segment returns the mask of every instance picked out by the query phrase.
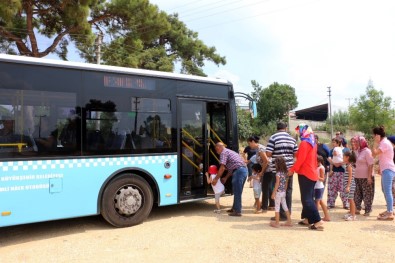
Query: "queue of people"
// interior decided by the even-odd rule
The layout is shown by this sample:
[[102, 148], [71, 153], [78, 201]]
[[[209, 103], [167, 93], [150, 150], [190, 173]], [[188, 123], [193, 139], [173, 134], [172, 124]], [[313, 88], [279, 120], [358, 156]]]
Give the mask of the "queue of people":
[[[221, 143], [216, 143], [216, 150], [220, 157], [220, 167], [217, 174], [210, 181], [214, 186], [220, 179], [223, 184], [231, 177], [234, 195], [234, 200], [232, 208], [228, 210], [229, 216], [242, 216], [242, 205], [241, 198], [245, 181], [248, 175], [248, 181], [252, 181], [255, 204], [255, 213], [264, 213], [270, 210], [275, 210], [275, 214], [270, 225], [277, 228], [281, 225], [291, 226], [293, 178], [297, 173], [302, 206], [301, 219], [298, 224], [307, 226], [310, 230], [324, 230], [324, 221], [330, 221], [329, 209], [335, 208], [336, 197], [340, 195], [343, 208], [348, 210], [344, 217], [345, 221], [354, 221], [362, 212], [362, 201], [364, 205], [364, 216], [370, 216], [374, 197], [374, 158], [377, 156], [382, 177], [382, 189], [385, 197], [387, 210], [378, 215], [377, 220], [394, 220], [394, 215], [395, 163], [395, 136], [386, 137], [384, 127], [373, 128], [374, 144], [370, 149], [366, 139], [362, 136], [353, 136], [349, 149], [347, 141], [340, 132], [336, 132], [336, 137], [332, 139], [332, 149], [323, 144], [308, 125], [304, 124], [299, 125], [295, 130], [301, 141], [299, 147], [294, 138], [287, 133], [287, 125], [281, 122], [277, 124], [277, 132], [270, 137], [266, 147], [259, 143], [259, 137], [255, 136], [248, 138], [248, 151], [255, 151], [256, 160], [251, 161], [253, 156], [244, 159], [237, 153], [228, 149]], [[327, 205], [323, 200], [323, 195], [326, 184], [328, 188]], [[319, 208], [323, 210], [324, 217], [320, 217]], [[227, 175], [221, 178], [226, 169]], [[247, 166], [252, 166], [249, 173]], [[284, 224], [279, 223], [286, 220]]]

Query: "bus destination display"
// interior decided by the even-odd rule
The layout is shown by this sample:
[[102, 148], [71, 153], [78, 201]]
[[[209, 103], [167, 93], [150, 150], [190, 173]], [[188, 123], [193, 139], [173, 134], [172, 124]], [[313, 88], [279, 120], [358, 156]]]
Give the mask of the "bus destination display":
[[104, 87], [121, 88], [137, 89], [144, 90], [155, 90], [155, 80], [139, 77], [127, 76], [113, 76], [105, 75], [104, 78]]

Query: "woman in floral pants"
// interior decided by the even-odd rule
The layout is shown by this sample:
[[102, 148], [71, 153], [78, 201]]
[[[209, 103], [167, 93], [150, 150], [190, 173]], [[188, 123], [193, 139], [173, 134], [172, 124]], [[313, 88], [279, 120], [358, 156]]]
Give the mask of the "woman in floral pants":
[[373, 169], [374, 159], [371, 151], [368, 147], [368, 144], [366, 140], [363, 136], [354, 136], [351, 141], [352, 147], [357, 156], [355, 174], [355, 179], [356, 187], [354, 199], [356, 207], [356, 214], [360, 213], [362, 200], [364, 201], [365, 207], [365, 211], [364, 216], [369, 216], [372, 210], [372, 206], [374, 195], [374, 184]]
[[[328, 208], [334, 208], [335, 206], [335, 202], [339, 192], [340, 194], [340, 198], [342, 199], [343, 207], [343, 208], [347, 208], [348, 206], [348, 201], [344, 194], [343, 189], [343, 176], [345, 171], [344, 167], [340, 164], [333, 164], [333, 162], [331, 158], [333, 158], [333, 149], [331, 151], [330, 162], [331, 162], [329, 175], [328, 182], [328, 193], [327, 204]], [[341, 141], [336, 138], [332, 138], [332, 144], [333, 148], [341, 145]]]

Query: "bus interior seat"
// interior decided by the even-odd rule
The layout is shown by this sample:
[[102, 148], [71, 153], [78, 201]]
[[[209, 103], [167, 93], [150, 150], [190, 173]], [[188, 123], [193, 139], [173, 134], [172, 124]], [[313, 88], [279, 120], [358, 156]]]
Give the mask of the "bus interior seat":
[[100, 130], [93, 130], [88, 133], [87, 140], [87, 148], [91, 150], [98, 150], [104, 147], [104, 140]]
[[112, 141], [111, 147], [109, 148], [114, 149], [121, 149], [121, 150], [125, 148], [125, 146], [127, 135], [126, 131], [121, 131], [120, 133], [116, 134], [115, 135]]
[[128, 131], [130, 135], [131, 148], [135, 150], [139, 146], [138, 144], [139, 140], [139, 136], [137, 135], [135, 131], [131, 131], [133, 132]]
[[35, 141], [33, 134], [29, 131], [28, 134], [29, 140], [30, 138], [32, 149], [33, 147], [34, 152], [38, 152], [38, 147]]

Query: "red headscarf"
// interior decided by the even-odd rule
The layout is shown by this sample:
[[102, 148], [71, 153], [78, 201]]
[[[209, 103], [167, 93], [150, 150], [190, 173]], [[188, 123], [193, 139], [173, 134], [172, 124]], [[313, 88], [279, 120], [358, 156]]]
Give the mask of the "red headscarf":
[[360, 152], [364, 149], [368, 147], [368, 143], [366, 139], [364, 138], [366, 137], [360, 136], [355, 136], [352, 138], [356, 141], [359, 146], [358, 152]]

